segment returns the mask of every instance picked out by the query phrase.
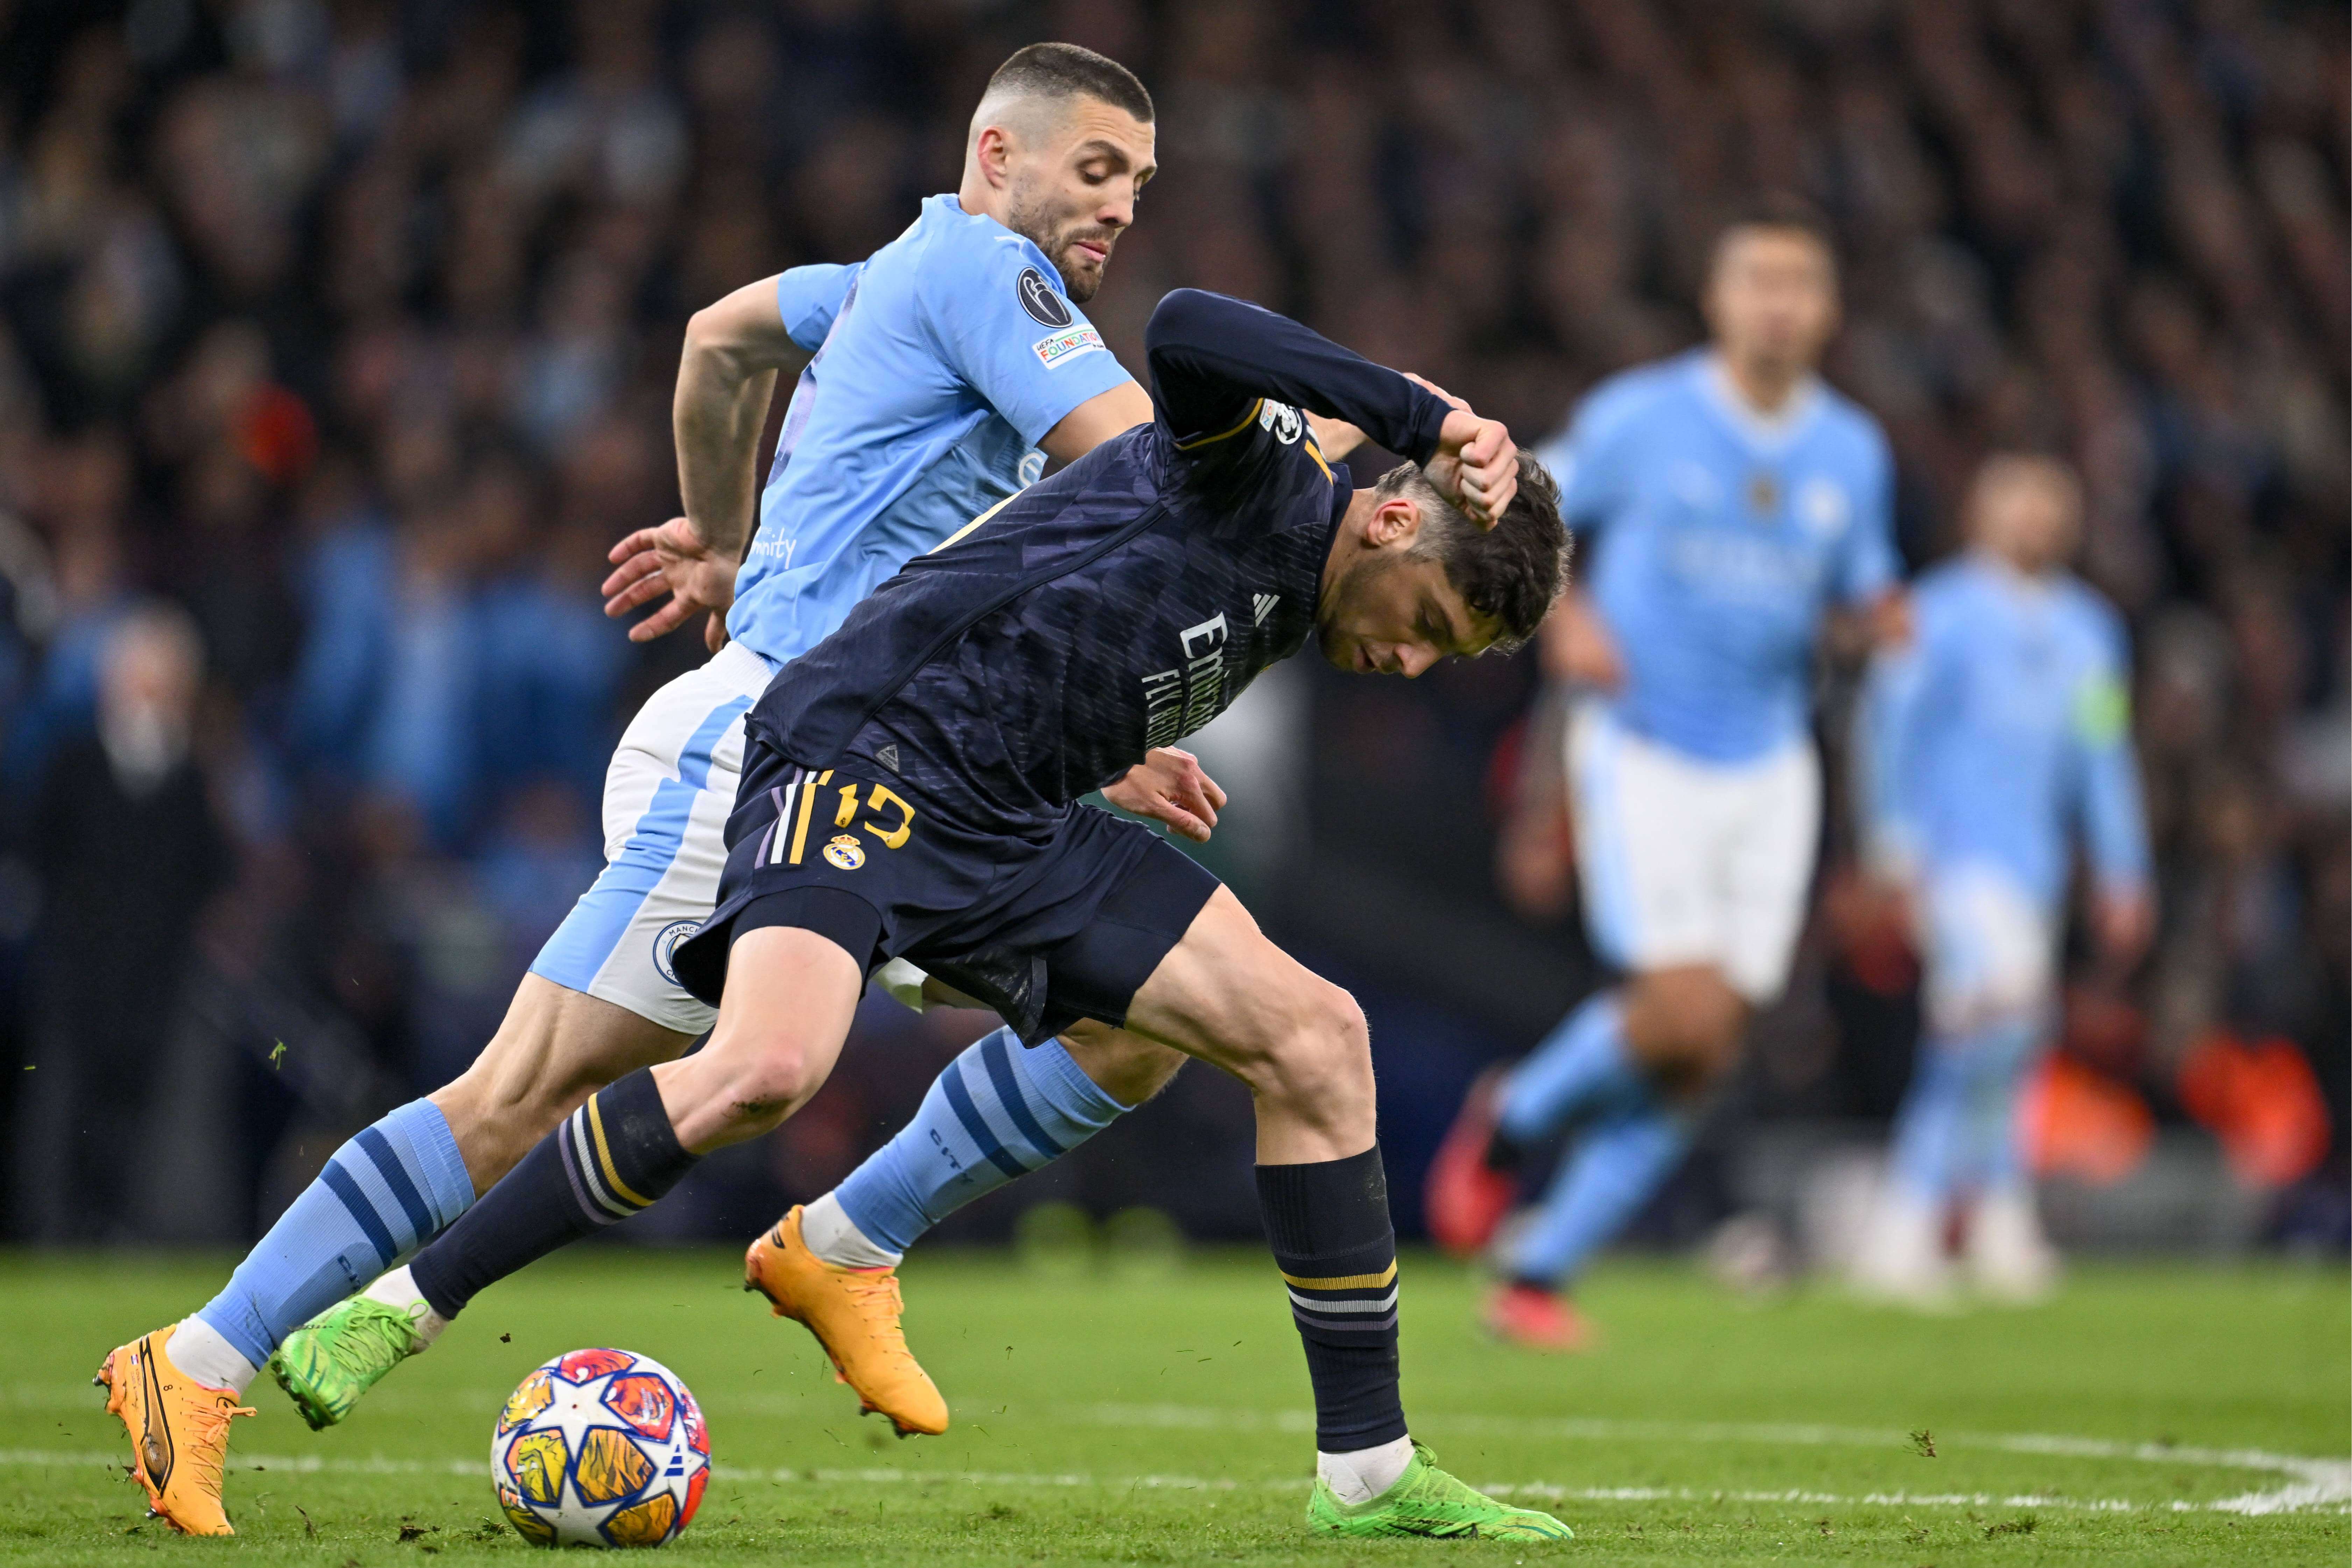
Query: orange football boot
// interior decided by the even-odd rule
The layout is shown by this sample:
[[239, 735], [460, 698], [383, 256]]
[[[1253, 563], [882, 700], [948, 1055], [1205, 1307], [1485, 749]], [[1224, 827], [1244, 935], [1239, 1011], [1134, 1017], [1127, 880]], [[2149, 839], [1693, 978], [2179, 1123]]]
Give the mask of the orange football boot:
[[1423, 1215], [1430, 1235], [1448, 1254], [1467, 1258], [1487, 1246], [1517, 1198], [1517, 1174], [1491, 1168], [1487, 1160], [1496, 1135], [1501, 1089], [1506, 1076], [1502, 1068], [1489, 1068], [1475, 1080], [1428, 1172]]
[[947, 1403], [906, 1345], [900, 1321], [904, 1306], [895, 1268], [853, 1269], [835, 1267], [814, 1256], [802, 1237], [802, 1208], [797, 1205], [746, 1251], [745, 1289], [765, 1294], [776, 1315], [800, 1321], [815, 1337], [834, 1364], [836, 1380], [850, 1386], [861, 1398], [861, 1413], [878, 1411], [890, 1418], [900, 1436], [942, 1434], [950, 1425]]
[[1565, 1297], [1532, 1285], [1515, 1283], [1498, 1286], [1488, 1298], [1484, 1315], [1485, 1326], [1498, 1338], [1524, 1348], [1549, 1352], [1575, 1352], [1590, 1348], [1597, 1335], [1589, 1322]]
[[109, 1354], [93, 1382], [108, 1391], [106, 1409], [122, 1420], [132, 1445], [131, 1472], [148, 1494], [152, 1514], [184, 1534], [211, 1536], [235, 1535], [223, 1507], [223, 1473], [231, 1418], [256, 1415], [232, 1390], [202, 1384], [180, 1371], [170, 1360], [166, 1345], [177, 1330], [174, 1324], [120, 1347]]

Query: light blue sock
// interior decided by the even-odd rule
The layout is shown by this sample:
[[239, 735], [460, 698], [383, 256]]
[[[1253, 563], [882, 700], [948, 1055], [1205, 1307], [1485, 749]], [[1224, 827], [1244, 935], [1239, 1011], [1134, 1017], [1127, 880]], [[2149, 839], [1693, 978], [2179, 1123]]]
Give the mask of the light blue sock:
[[1550, 1184], [1537, 1216], [1513, 1246], [1508, 1268], [1516, 1279], [1554, 1285], [1572, 1278], [1594, 1252], [1615, 1237], [1676, 1169], [1690, 1147], [1691, 1127], [1685, 1117], [1652, 1104], [1622, 1111], [1588, 1129]]
[[235, 1271], [226, 1288], [196, 1314], [258, 1368], [291, 1331], [322, 1310], [351, 1296], [457, 1218], [474, 1202], [473, 1185], [446, 1119], [429, 1100], [420, 1099], [395, 1109], [343, 1144]]
[[2043, 1029], [2038, 1018], [2017, 1018], [1990, 1025], [1976, 1032], [1967, 1047], [1969, 1071], [1956, 1158], [1958, 1180], [1977, 1194], [2014, 1191], [2024, 1184], [2024, 1160], [2019, 1134], [2019, 1103], [2025, 1078], [2038, 1058]]
[[1504, 1137], [1520, 1145], [1542, 1141], [1580, 1111], [1647, 1103], [1649, 1088], [1627, 1051], [1622, 1027], [1622, 994], [1612, 989], [1595, 994], [1577, 1007], [1511, 1074], [1505, 1087], [1497, 1123]]
[[1951, 1198], [1958, 1184], [1963, 1119], [1969, 1090], [1969, 1074], [1964, 1040], [1926, 1032], [1921, 1037], [1914, 1070], [1893, 1129], [1889, 1167], [1893, 1177], [1914, 1199], [1938, 1208]]
[[875, 1245], [898, 1254], [956, 1209], [1074, 1149], [1129, 1109], [1093, 1084], [1057, 1039], [1024, 1048], [1011, 1029], [999, 1029], [970, 1047], [941, 1071], [911, 1121], [839, 1184], [834, 1194], [851, 1221]]

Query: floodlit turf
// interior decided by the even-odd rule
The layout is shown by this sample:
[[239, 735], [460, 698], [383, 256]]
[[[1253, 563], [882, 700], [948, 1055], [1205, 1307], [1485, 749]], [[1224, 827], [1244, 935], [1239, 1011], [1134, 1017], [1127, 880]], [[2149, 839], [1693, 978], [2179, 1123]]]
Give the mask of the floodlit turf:
[[142, 1520], [141, 1494], [110, 1463], [123, 1445], [85, 1380], [111, 1344], [185, 1311], [215, 1286], [217, 1262], [0, 1258], [0, 1559], [78, 1564], [202, 1553], [207, 1561], [381, 1565], [525, 1561], [531, 1549], [497, 1524], [484, 1468], [491, 1417], [512, 1383], [546, 1356], [610, 1343], [655, 1354], [689, 1382], [709, 1412], [719, 1470], [699, 1518], [668, 1557], [708, 1563], [1138, 1562], [1589, 1561], [2344, 1564], [2352, 1540], [2347, 1289], [2342, 1268], [2086, 1268], [2054, 1305], [1937, 1321], [1867, 1310], [1820, 1290], [1759, 1305], [1733, 1301], [1685, 1268], [1629, 1264], [1604, 1268], [1585, 1296], [1606, 1341], [1581, 1359], [1540, 1358], [1494, 1346], [1471, 1328], [1472, 1281], [1432, 1258], [1405, 1259], [1406, 1394], [1416, 1429], [1462, 1477], [1556, 1509], [1580, 1537], [1567, 1546], [1319, 1543], [1300, 1531], [1312, 1439], [1303, 1365], [1271, 1266], [1253, 1255], [1217, 1255], [1161, 1277], [1028, 1275], [1005, 1258], [931, 1255], [908, 1268], [910, 1335], [955, 1406], [946, 1438], [896, 1442], [832, 1380], [812, 1342], [740, 1293], [731, 1256], [577, 1249], [488, 1292], [431, 1354], [395, 1373], [343, 1428], [313, 1436], [268, 1380], [257, 1386], [227, 1493], [236, 1542], [185, 1542]]

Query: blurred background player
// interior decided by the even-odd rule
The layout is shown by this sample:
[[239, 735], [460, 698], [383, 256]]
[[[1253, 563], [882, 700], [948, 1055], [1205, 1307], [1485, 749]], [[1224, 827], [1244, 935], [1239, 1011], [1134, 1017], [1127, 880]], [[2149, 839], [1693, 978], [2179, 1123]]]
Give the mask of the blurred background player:
[[2124, 971], [2141, 954], [2154, 928], [2149, 856], [2129, 722], [2127, 634], [2109, 602], [2066, 570], [2080, 538], [2083, 499], [2073, 471], [2052, 458], [1997, 455], [1979, 470], [1964, 510], [1968, 552], [1922, 575], [1914, 594], [1915, 640], [1880, 654], [1868, 680], [1857, 755], [1870, 868], [1906, 903], [1924, 965], [1924, 1031], [1875, 1215], [1856, 1263], [1857, 1283], [1871, 1292], [1922, 1304], [1944, 1299], [1951, 1284], [1944, 1246], [1952, 1205], [1964, 1205], [1963, 1243], [1972, 1284], [1994, 1297], [2030, 1300], [2053, 1284], [2056, 1258], [2042, 1235], [2020, 1140], [2020, 1094], [2054, 1030], [2055, 976], [2071, 868], [2070, 835], [2079, 830], [2090, 864], [2092, 930], [2108, 964]]
[[[655, 637], [709, 610], [712, 660], [653, 695], [615, 752], [604, 796], [608, 867], [540, 952], [498, 1032], [463, 1077], [382, 1117], [341, 1147], [204, 1310], [110, 1353], [98, 1376], [132, 1437], [136, 1470], [156, 1511], [188, 1533], [232, 1533], [219, 1498], [226, 1426], [246, 1386], [268, 1363], [314, 1426], [339, 1421], [371, 1384], [438, 1329], [398, 1260], [451, 1223], [584, 1096], [635, 1068], [677, 1058], [714, 1017], [670, 973], [668, 952], [709, 914], [723, 860], [746, 712], [778, 667], [822, 639], [876, 584], [1035, 478], [1046, 458], [1067, 462], [1150, 416], [1150, 403], [1076, 307], [1093, 294], [1154, 164], [1151, 100], [1117, 62], [1073, 46], [1041, 43], [1018, 51], [996, 71], [972, 119], [961, 192], [929, 198], [908, 232], [862, 265], [803, 267], [738, 290], [696, 316], [688, 328], [673, 415], [685, 516], [622, 542], [606, 591], [610, 614], [670, 596], [632, 636]], [[779, 367], [814, 349], [793, 399], [764, 497], [754, 498], [758, 443]], [[1197, 821], [1160, 788], [1119, 785], [1113, 794], [1131, 809]], [[338, 1309], [289, 1342], [307, 1318]]]
[[1804, 205], [1780, 198], [1760, 204], [1717, 237], [1703, 303], [1712, 344], [1612, 378], [1592, 392], [1548, 459], [1563, 477], [1566, 517], [1587, 541], [1580, 579], [1546, 624], [1546, 666], [1577, 693], [1566, 744], [1569, 784], [1588, 935], [1624, 980], [1589, 997], [1507, 1079], [1475, 1088], [1431, 1172], [1428, 1215], [1433, 1236], [1457, 1252], [1486, 1245], [1517, 1192], [1512, 1170], [1531, 1146], [1574, 1122], [1582, 1129], [1535, 1216], [1508, 1245], [1486, 1321], [1500, 1336], [1546, 1349], [1577, 1348], [1587, 1330], [1562, 1293], [1593, 1252], [1614, 1237], [1678, 1167], [1704, 1102], [1734, 1066], [1750, 1015], [1780, 994], [1807, 907], [1821, 809], [1820, 767], [1809, 725], [1813, 652], [1833, 611], [1859, 612], [1858, 635], [1900, 626], [1889, 455], [1877, 423], [1820, 380], [1815, 370], [1840, 318], [1835, 261], [1825, 226]]

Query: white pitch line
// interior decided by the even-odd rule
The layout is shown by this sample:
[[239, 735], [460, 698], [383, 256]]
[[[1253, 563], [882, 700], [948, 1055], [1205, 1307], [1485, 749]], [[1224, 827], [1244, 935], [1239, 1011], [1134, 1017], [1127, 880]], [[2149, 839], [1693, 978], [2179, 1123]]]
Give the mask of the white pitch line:
[[[2350, 1513], [2343, 1492], [2303, 1487], [2217, 1501], [2150, 1503], [2126, 1499], [2093, 1499], [2032, 1494], [1881, 1492], [1843, 1494], [1801, 1489], [1699, 1489], [1643, 1487], [1571, 1487], [1538, 1481], [1478, 1483], [1486, 1493], [1559, 1502], [1727, 1502], [1839, 1507], [2026, 1508], [2089, 1512], [2207, 1511], [2266, 1514], [2314, 1510]], [[1215, 1491], [1262, 1490], [1297, 1493], [1307, 1485], [1301, 1477], [1247, 1481], [1165, 1474], [1103, 1478], [1079, 1472], [1051, 1473], [824, 1468], [769, 1469], [715, 1465], [714, 1478], [724, 1481], [784, 1484], [857, 1484]], [[473, 1460], [359, 1459], [257, 1455], [233, 1458], [228, 1468], [263, 1473], [379, 1475], [447, 1475], [488, 1479], [488, 1465]], [[0, 1468], [123, 1468], [116, 1455], [89, 1451], [0, 1449]]]

